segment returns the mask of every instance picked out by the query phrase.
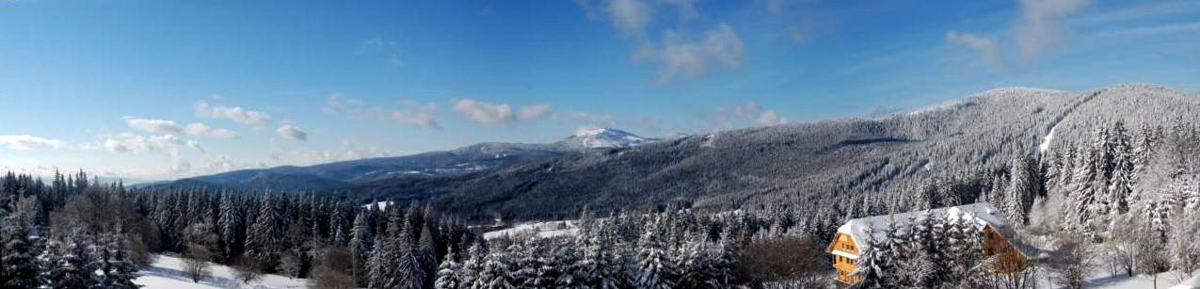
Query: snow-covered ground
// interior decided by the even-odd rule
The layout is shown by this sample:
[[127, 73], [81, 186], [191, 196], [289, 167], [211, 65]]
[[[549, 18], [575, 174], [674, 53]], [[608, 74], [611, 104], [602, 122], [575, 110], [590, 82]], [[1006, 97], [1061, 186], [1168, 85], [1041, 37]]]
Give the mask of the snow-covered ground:
[[[1133, 277], [1128, 277], [1123, 274], [1113, 275], [1105, 269], [1097, 268], [1089, 280], [1085, 284], [1084, 288], [1127, 289], [1140, 289], [1155, 288], [1153, 277], [1146, 275], [1140, 275]], [[1183, 278], [1178, 272], [1170, 272], [1159, 274], [1157, 288], [1164, 289], [1200, 289], [1200, 271], [1197, 271], [1198, 274], [1192, 274], [1191, 277]], [[1039, 284], [1038, 288], [1066, 288], [1061, 286], [1051, 286], [1050, 281], [1046, 280], [1048, 272], [1041, 272], [1039, 278]]]
[[177, 257], [160, 255], [150, 268], [139, 272], [140, 276], [134, 282], [148, 289], [197, 289], [220, 288], [247, 288], [270, 289], [308, 288], [308, 279], [297, 279], [276, 275], [264, 275], [259, 280], [244, 284], [237, 280], [231, 268], [214, 264], [211, 268], [212, 275], [198, 283], [193, 283], [191, 279], [183, 269], [183, 261]]
[[507, 236], [514, 236], [533, 235], [539, 238], [549, 238], [563, 236], [574, 236], [578, 231], [575, 221], [569, 220], [567, 221], [533, 222], [519, 224], [511, 228], [487, 232], [483, 236], [486, 240], [490, 240]]

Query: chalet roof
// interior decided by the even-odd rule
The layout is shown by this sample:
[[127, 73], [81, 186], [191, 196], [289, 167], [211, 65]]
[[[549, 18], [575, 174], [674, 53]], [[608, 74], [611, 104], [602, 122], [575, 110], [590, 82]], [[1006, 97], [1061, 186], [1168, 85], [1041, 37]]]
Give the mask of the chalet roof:
[[1002, 234], [1009, 235], [1011, 231], [1002, 212], [989, 203], [976, 203], [974, 204], [895, 214], [875, 216], [853, 219], [844, 224], [838, 228], [838, 233], [850, 235], [853, 239], [856, 247], [862, 250], [870, 247], [867, 243], [870, 239], [869, 232], [873, 232], [874, 236], [877, 240], [887, 239], [886, 229], [892, 221], [898, 230], [903, 230], [909, 227], [910, 223], [923, 221], [926, 217], [942, 217], [949, 220], [958, 221], [964, 220], [976, 225], [977, 229], [990, 226]]

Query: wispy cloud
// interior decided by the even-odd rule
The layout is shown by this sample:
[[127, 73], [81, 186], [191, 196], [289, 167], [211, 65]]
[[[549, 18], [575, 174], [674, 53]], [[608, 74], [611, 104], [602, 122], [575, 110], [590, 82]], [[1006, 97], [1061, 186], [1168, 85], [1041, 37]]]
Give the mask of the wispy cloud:
[[639, 0], [601, 0], [597, 1], [579, 0], [578, 2], [585, 10], [592, 19], [603, 19], [609, 21], [615, 29], [624, 35], [632, 38], [641, 39], [646, 37], [646, 27], [654, 19], [655, 8], [645, 1]]
[[[711, 71], [711, 67], [716, 66], [733, 69], [739, 67], [745, 59], [743, 43], [730, 25], [721, 23], [699, 35], [692, 33], [700, 29], [693, 29], [691, 19], [699, 17], [700, 13], [696, 7], [694, 0], [579, 0], [580, 4], [591, 18], [604, 20], [610, 22], [618, 33], [633, 40], [639, 46], [634, 51], [632, 57], [635, 61], [657, 64], [659, 68], [657, 82], [661, 84], [677, 80], [686, 80], [705, 75]], [[663, 31], [661, 39], [654, 41], [649, 30], [661, 8], [671, 7], [678, 15], [677, 28]]]
[[1177, 33], [1200, 32], [1200, 22], [1183, 22], [1152, 26], [1137, 27], [1125, 29], [1108, 31], [1100, 33], [1101, 35], [1110, 36], [1144, 36]]
[[226, 139], [236, 139], [240, 137], [239, 133], [226, 129], [209, 127], [209, 126], [202, 123], [191, 123], [183, 128], [183, 132], [189, 135], [196, 136], [203, 136]]
[[403, 60], [400, 55], [400, 50], [396, 41], [391, 40], [380, 37], [374, 37], [363, 40], [358, 51], [359, 54], [364, 54], [376, 56], [382, 58], [384, 64], [390, 67], [398, 67], [403, 64]]
[[702, 132], [707, 132], [758, 126], [769, 126], [790, 123], [789, 119], [780, 115], [777, 111], [764, 108], [756, 102], [750, 101], [743, 104], [719, 106], [708, 108], [699, 108], [684, 106], [684, 110], [695, 116], [699, 123], [691, 123], [682, 127], [683, 131]]
[[294, 140], [304, 141], [308, 139], [308, 134], [297, 127], [290, 124], [283, 124], [276, 130], [276, 134], [287, 139]]
[[170, 120], [156, 119], [149, 119], [137, 118], [129, 116], [122, 117], [128, 127], [141, 131], [151, 133], [178, 133], [182, 131], [182, 128], [175, 122]]
[[951, 31], [946, 34], [946, 38], [949, 42], [963, 45], [975, 50], [982, 55], [984, 62], [993, 68], [999, 71], [1005, 70], [1005, 64], [1003, 59], [997, 51], [995, 41], [991, 38], [968, 33], [963, 33], [955, 31]]
[[390, 109], [381, 107], [367, 105], [364, 101], [357, 99], [344, 97], [343, 95], [335, 93], [326, 98], [325, 107], [326, 112], [351, 115], [389, 121], [400, 125], [421, 127], [426, 129], [441, 130], [442, 128], [433, 115], [439, 110], [437, 104], [424, 104], [414, 101], [402, 101], [400, 107]]
[[1020, 0], [1021, 8], [1021, 13], [1015, 25], [1015, 39], [1020, 57], [1027, 61], [1035, 58], [1051, 47], [1061, 42], [1066, 33], [1063, 21], [1066, 16], [1076, 12], [1088, 4], [1087, 0]]
[[194, 105], [194, 111], [196, 116], [201, 117], [219, 119], [228, 119], [245, 125], [260, 126], [264, 125], [270, 122], [271, 118], [269, 114], [240, 107], [233, 107], [217, 105], [211, 105], [205, 101], [201, 100]]
[[949, 31], [946, 35], [947, 42], [968, 47], [978, 52], [985, 63], [1000, 72], [1009, 68], [1008, 59], [1018, 59], [1027, 64], [1040, 57], [1046, 52], [1062, 43], [1068, 34], [1065, 21], [1068, 16], [1078, 12], [1088, 5], [1088, 0], [1018, 0], [1020, 7], [1018, 16], [1013, 20], [1011, 30], [1012, 34], [1011, 43], [999, 43], [995, 38], [972, 33], [967, 33], [956, 31]]
[[713, 66], [718, 66], [733, 69], [740, 67], [744, 60], [745, 55], [743, 43], [731, 27], [725, 24], [721, 24], [706, 32], [702, 38], [695, 38], [683, 33], [674, 31], [667, 31], [659, 44], [646, 44], [634, 54], [634, 59], [654, 63], [661, 64], [658, 74], [658, 83], [664, 83], [679, 79], [689, 79], [707, 74]]
[[199, 146], [197, 142], [183, 139], [175, 135], [171, 134], [153, 135], [147, 136], [130, 133], [122, 133], [105, 139], [102, 144], [103, 148], [111, 152], [151, 151], [163, 151], [174, 147], [185, 146], [204, 152], [203, 148]]
[[56, 149], [66, 147], [66, 143], [60, 140], [44, 138], [42, 137], [27, 135], [0, 135], [0, 146], [6, 147], [11, 150], [18, 151], [26, 151], [36, 149]]
[[473, 122], [477, 123], [485, 127], [505, 126], [510, 127], [517, 122], [541, 117], [547, 114], [551, 108], [547, 105], [520, 106], [516, 111], [508, 104], [495, 104], [469, 99], [456, 99], [452, 101], [452, 109], [467, 120]]

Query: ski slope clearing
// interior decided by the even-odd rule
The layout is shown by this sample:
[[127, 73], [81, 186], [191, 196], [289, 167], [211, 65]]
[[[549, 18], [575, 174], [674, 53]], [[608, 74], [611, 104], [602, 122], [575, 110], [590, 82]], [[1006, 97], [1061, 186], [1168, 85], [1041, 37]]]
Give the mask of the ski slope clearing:
[[308, 288], [308, 280], [291, 278], [277, 275], [264, 275], [258, 280], [245, 284], [237, 281], [233, 270], [229, 267], [214, 264], [211, 268], [212, 275], [198, 283], [194, 283], [184, 270], [183, 260], [179, 257], [160, 255], [149, 269], [138, 272], [142, 275], [135, 280], [136, 284], [142, 285], [148, 289], [194, 289], [229, 288], [281, 289], [302, 288]]

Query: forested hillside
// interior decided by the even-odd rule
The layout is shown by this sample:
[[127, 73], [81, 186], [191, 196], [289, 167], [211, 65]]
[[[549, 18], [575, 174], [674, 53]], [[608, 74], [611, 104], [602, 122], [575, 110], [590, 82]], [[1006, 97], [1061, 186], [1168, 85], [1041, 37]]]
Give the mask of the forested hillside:
[[[823, 223], [853, 216], [914, 208], [947, 206], [975, 201], [988, 194], [1005, 189], [1014, 159], [1039, 160], [1039, 148], [1086, 141], [1096, 129], [1121, 121], [1128, 127], [1188, 125], [1200, 118], [1200, 108], [1195, 97], [1157, 86], [1129, 85], [1076, 93], [1024, 88], [1000, 88], [935, 107], [873, 119], [847, 119], [717, 132], [624, 149], [611, 149], [599, 154], [571, 155], [458, 176], [421, 179], [393, 179], [371, 182], [357, 187], [354, 192], [361, 199], [429, 200], [440, 208], [474, 219], [508, 218], [517, 219], [573, 217], [583, 206], [598, 210], [646, 208], [668, 204], [701, 210], [799, 210]], [[826, 229], [833, 224], [819, 224]]]

